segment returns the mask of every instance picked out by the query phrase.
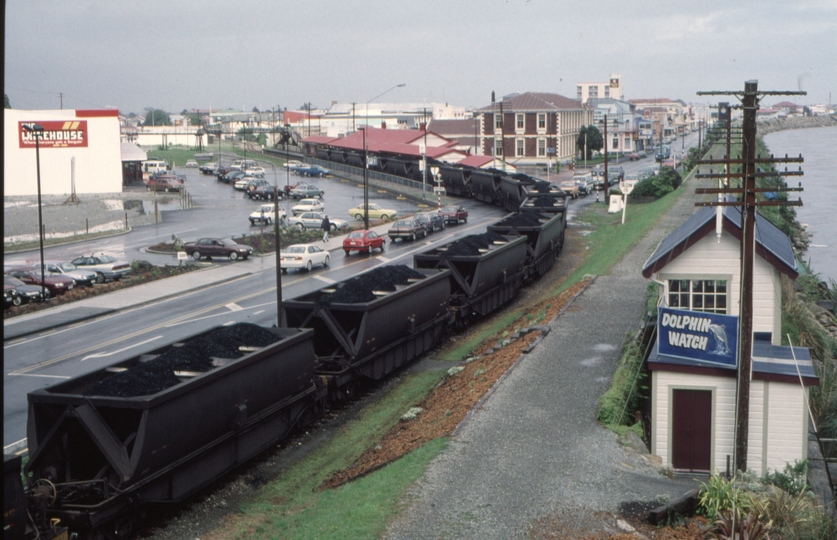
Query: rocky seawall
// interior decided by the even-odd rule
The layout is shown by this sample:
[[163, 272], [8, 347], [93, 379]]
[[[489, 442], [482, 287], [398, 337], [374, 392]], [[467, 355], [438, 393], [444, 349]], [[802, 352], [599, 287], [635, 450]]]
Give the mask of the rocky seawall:
[[837, 126], [837, 115], [829, 116], [814, 116], [792, 117], [778, 118], [761, 121], [759, 121], [757, 126], [758, 134], [762, 136], [776, 131], [798, 129], [821, 127], [830, 127]]

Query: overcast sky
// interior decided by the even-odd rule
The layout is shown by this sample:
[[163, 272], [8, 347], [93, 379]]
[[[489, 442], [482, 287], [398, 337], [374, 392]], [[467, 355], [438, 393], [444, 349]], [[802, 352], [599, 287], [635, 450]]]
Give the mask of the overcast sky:
[[[324, 108], [334, 101], [364, 103], [397, 84], [406, 83], [380, 101], [434, 101], [469, 107], [489, 105], [492, 89], [499, 96], [514, 92], [553, 92], [575, 99], [577, 82], [607, 81], [611, 74], [621, 74], [625, 99], [665, 97], [692, 103], [713, 103], [727, 99], [696, 96], [698, 90], [743, 90], [745, 80], [758, 79], [760, 90], [805, 90], [808, 96], [786, 98], [804, 104], [837, 102], [837, 0], [707, 0], [697, 1], [493, 0], [238, 0], [234, 1], [160, 0], [5, 0], [5, 91], [15, 109], [58, 109], [62, 92], [64, 108], [116, 107], [125, 114], [153, 107], [175, 113], [194, 108], [268, 109], [278, 106], [298, 109], [305, 101]], [[763, 105], [785, 100], [768, 96]]]

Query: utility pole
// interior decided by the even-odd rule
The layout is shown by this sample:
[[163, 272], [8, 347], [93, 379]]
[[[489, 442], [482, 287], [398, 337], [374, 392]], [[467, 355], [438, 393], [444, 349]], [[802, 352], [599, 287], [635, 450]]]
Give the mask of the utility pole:
[[500, 126], [501, 130], [501, 137], [502, 159], [502, 168], [503, 172], [506, 172], [506, 168], [505, 149], [504, 144], [505, 140], [504, 125], [504, 121], [503, 102], [501, 99], [500, 106], [500, 118], [501, 122]]
[[60, 105], [60, 109], [64, 110], [63, 109], [63, 93], [59, 93]]
[[[741, 101], [744, 112], [741, 133], [742, 156], [732, 159], [728, 154], [721, 160], [710, 159], [699, 160], [697, 164], [724, 165], [727, 172], [702, 174], [698, 171], [695, 178], [741, 178], [741, 188], [700, 188], [695, 191], [699, 194], [739, 194], [739, 200], [696, 203], [697, 206], [736, 206], [741, 208], [741, 243], [739, 319], [739, 336], [736, 402], [734, 462], [736, 471], [747, 471], [749, 415], [749, 394], [752, 365], [753, 317], [753, 273], [755, 242], [755, 215], [758, 206], [802, 206], [801, 199], [796, 201], [779, 200], [769, 201], [757, 200], [756, 193], [802, 191], [802, 188], [770, 187], [757, 187], [755, 179], [770, 176], [801, 176], [803, 171], [761, 172], [756, 165], [782, 163], [803, 163], [802, 155], [797, 158], [761, 158], [756, 156], [756, 117], [761, 96], [768, 95], [806, 95], [806, 92], [777, 91], [759, 92], [757, 80], [745, 81], [745, 92], [725, 91], [698, 92], [698, 95], [734, 95]], [[741, 173], [729, 173], [729, 166], [736, 163], [742, 166]]]

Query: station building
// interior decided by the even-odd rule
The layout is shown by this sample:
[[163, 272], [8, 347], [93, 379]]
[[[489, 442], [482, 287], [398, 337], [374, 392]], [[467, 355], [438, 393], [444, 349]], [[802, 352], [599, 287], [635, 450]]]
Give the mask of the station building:
[[741, 211], [730, 206], [720, 210], [705, 206], [664, 239], [646, 263], [641, 273], [658, 284], [660, 296], [656, 343], [646, 362], [651, 373], [651, 453], [660, 456], [664, 464], [679, 472], [718, 474], [726, 471], [728, 458], [734, 465], [737, 377], [748, 376], [750, 381], [748, 421], [747, 467], [759, 475], [784, 469], [785, 465], [807, 458], [809, 417], [807, 406], [809, 389], [819, 384], [808, 347], [782, 346], [781, 325], [782, 304], [781, 285], [783, 275], [792, 280], [799, 275], [795, 257], [787, 235], [756, 213], [756, 241], [753, 274], [753, 325], [752, 366], [749, 374], [739, 374], [737, 347], [740, 286]]
[[[27, 110], [5, 109], [4, 114], [4, 196], [37, 196], [38, 174], [37, 157], [40, 163], [40, 186], [42, 195], [60, 195], [121, 192], [123, 184], [123, 162], [118, 113], [117, 109], [72, 110]], [[37, 156], [35, 134], [24, 129], [24, 125], [42, 125], [43, 131], [39, 139]]]

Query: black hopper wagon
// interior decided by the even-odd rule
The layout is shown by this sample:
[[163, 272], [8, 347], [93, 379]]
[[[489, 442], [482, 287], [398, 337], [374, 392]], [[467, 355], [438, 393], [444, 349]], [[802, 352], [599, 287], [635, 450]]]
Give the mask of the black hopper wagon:
[[64, 382], [30, 393], [27, 432], [30, 455], [25, 470], [29, 483], [30, 514], [45, 538], [52, 521], [69, 528], [80, 538], [128, 538], [141, 513], [141, 504], [178, 502], [285, 437], [292, 427], [317, 408], [326, 391], [315, 379], [314, 332], [308, 329], [264, 328], [249, 323], [216, 328]]

